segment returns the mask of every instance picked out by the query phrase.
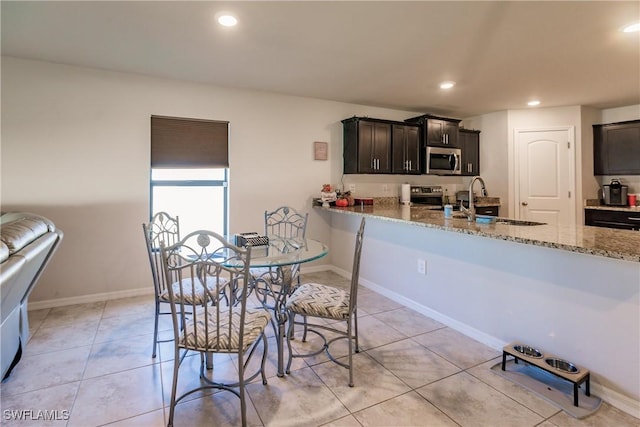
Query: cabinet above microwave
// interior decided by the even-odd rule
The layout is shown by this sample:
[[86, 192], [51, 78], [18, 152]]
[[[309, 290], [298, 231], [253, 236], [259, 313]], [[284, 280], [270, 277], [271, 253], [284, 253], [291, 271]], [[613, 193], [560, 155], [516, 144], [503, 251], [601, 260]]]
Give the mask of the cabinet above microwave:
[[404, 120], [406, 123], [417, 124], [421, 126], [421, 137], [423, 146], [430, 146], [456, 148], [460, 148], [458, 137], [459, 124], [461, 120], [436, 116], [427, 114]]

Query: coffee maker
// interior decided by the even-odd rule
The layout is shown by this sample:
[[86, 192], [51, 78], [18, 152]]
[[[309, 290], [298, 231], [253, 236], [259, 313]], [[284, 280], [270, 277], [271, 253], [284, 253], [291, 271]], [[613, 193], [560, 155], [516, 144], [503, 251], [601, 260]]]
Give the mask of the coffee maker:
[[601, 195], [601, 200], [604, 205], [613, 206], [627, 206], [627, 198], [628, 186], [621, 184], [620, 179], [612, 179], [610, 183], [602, 186]]

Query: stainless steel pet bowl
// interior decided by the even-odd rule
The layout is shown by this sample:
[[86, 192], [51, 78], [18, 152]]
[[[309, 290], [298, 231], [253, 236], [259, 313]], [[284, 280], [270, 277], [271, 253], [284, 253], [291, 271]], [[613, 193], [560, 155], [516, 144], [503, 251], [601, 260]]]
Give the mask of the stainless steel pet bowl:
[[572, 363], [565, 360], [553, 358], [548, 358], [544, 360], [548, 365], [560, 371], [568, 373], [578, 373], [579, 369]]
[[532, 347], [526, 345], [522, 345], [518, 344], [513, 346], [513, 349], [517, 352], [523, 355], [534, 358], [542, 358], [542, 353], [538, 350]]

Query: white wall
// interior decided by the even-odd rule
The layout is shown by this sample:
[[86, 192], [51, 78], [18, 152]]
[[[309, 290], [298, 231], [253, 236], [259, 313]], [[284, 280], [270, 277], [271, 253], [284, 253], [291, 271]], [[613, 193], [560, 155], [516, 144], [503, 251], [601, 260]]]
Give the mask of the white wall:
[[[585, 107], [581, 107], [581, 135], [580, 143], [576, 145], [576, 163], [576, 180], [577, 184], [576, 193], [576, 197], [578, 201], [583, 201], [587, 199], [597, 199], [600, 186], [597, 179], [594, 174], [593, 135], [593, 129], [592, 125], [600, 122], [602, 111]], [[580, 224], [584, 224], [584, 209], [580, 207], [576, 208], [577, 218], [576, 223]]]
[[[230, 121], [230, 232], [262, 229], [264, 210], [287, 204], [303, 211], [311, 211], [308, 235], [329, 243], [330, 224], [311, 210], [311, 198], [318, 194], [324, 182], [339, 182], [342, 170], [342, 119], [355, 115], [408, 117], [409, 113], [334, 102], [231, 89], [142, 76], [2, 57], [2, 118], [1, 203], [3, 211], [28, 210], [50, 217], [65, 234], [63, 242], [32, 295], [30, 301], [77, 299], [82, 296], [151, 289], [149, 268], [140, 224], [148, 219], [150, 115], [159, 115]], [[330, 161], [313, 161], [313, 141], [329, 141]], [[322, 263], [332, 262], [329, 256]]]
[[[488, 193], [492, 197], [501, 197], [501, 202], [500, 215], [506, 217], [511, 217], [509, 207], [508, 176], [508, 169], [509, 159], [508, 154], [507, 111], [501, 111], [471, 118], [463, 120], [463, 124], [467, 128], [477, 129], [481, 130], [480, 137], [480, 174], [485, 181]], [[464, 181], [468, 185], [469, 177]]]

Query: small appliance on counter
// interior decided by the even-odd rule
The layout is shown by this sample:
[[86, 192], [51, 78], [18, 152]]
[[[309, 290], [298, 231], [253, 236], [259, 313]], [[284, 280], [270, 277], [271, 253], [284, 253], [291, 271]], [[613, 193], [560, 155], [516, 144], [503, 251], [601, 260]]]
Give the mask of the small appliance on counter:
[[621, 184], [620, 179], [612, 179], [610, 184], [606, 184], [602, 186], [601, 195], [601, 200], [604, 205], [613, 206], [627, 206], [627, 198], [628, 186]]
[[406, 183], [401, 185], [401, 197], [400, 201], [401, 205], [410, 205], [411, 203], [411, 185]]

